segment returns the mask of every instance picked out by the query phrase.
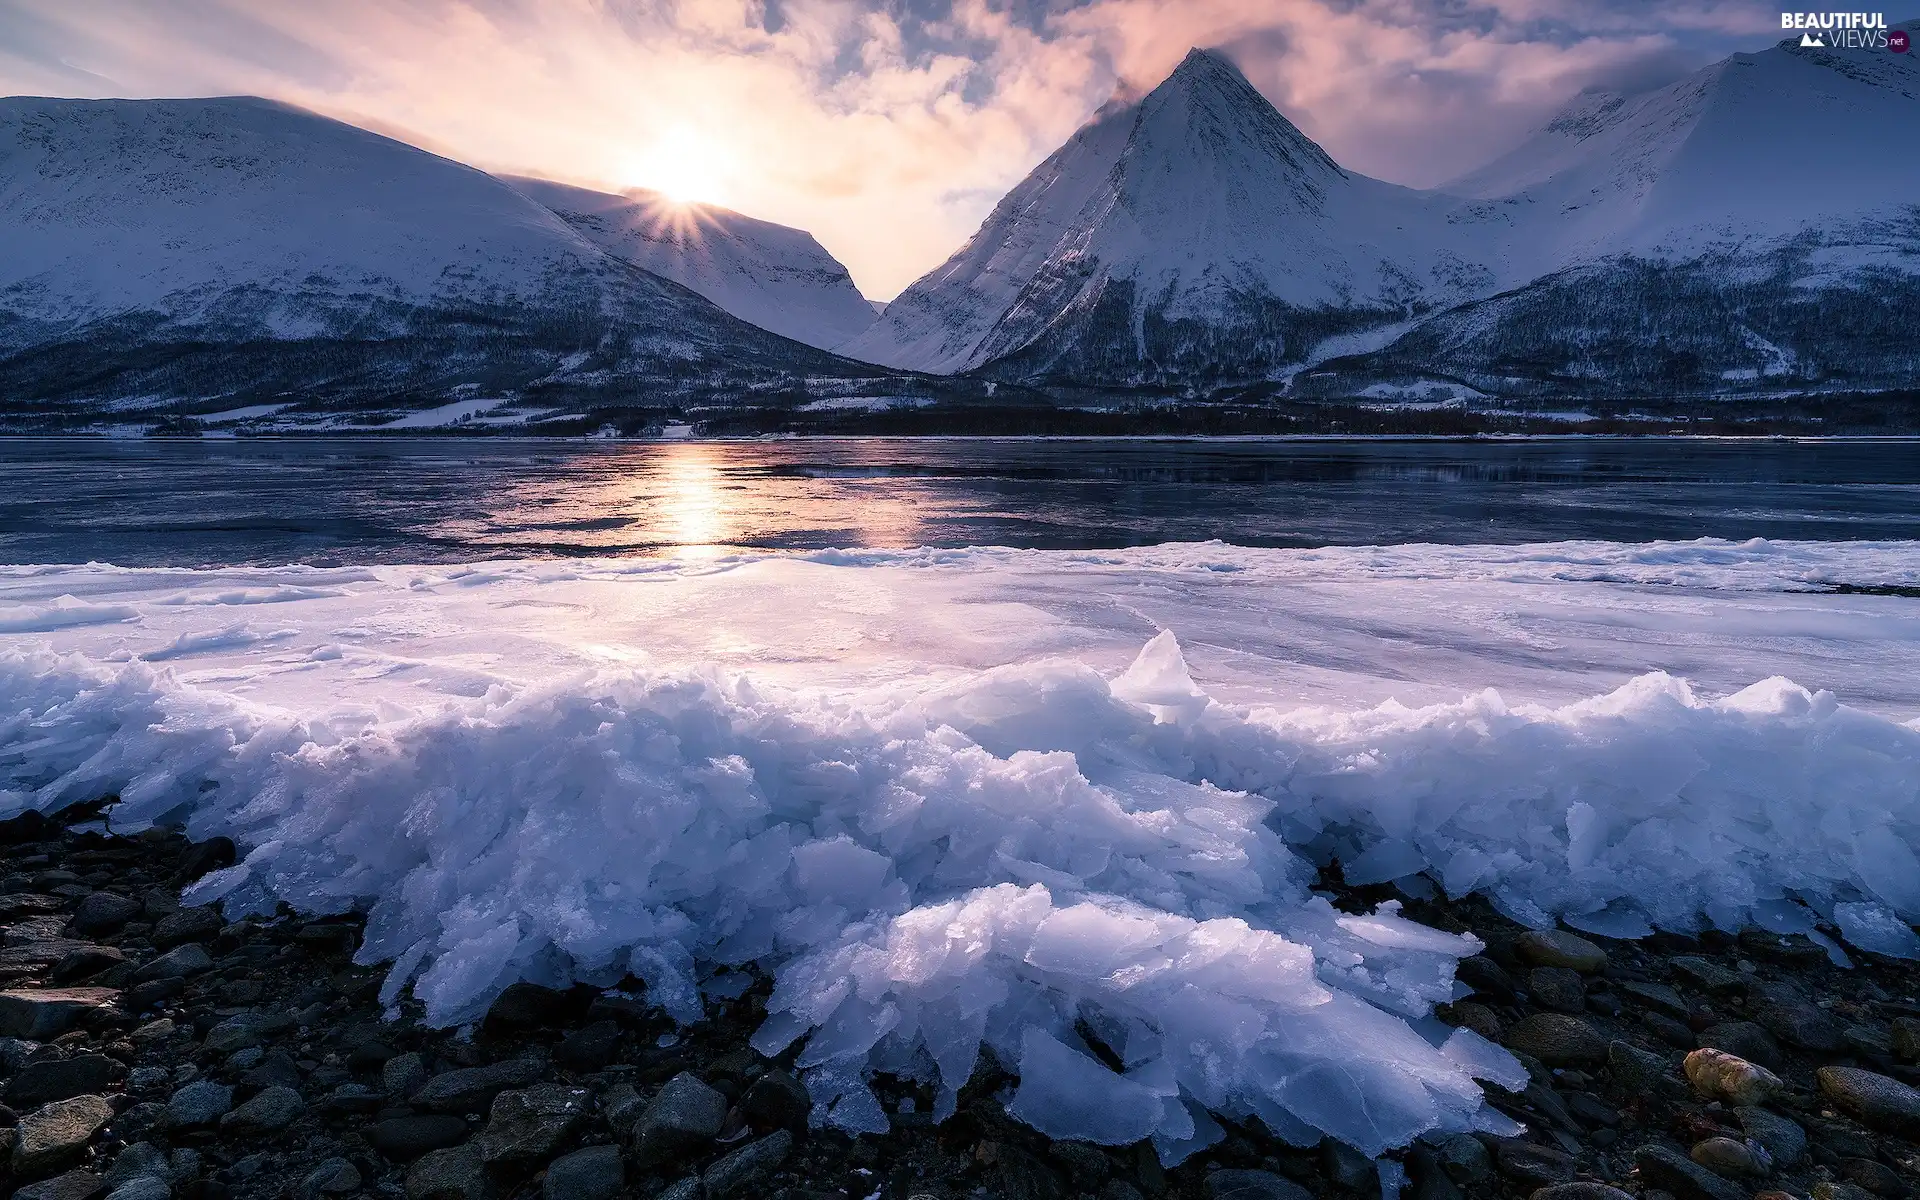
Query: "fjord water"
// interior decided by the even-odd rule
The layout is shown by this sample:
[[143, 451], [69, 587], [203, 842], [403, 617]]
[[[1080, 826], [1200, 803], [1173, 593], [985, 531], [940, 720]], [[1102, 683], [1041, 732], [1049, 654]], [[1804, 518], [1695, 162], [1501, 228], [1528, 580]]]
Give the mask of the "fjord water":
[[1580, 439], [1462, 441], [878, 439], [628, 443], [509, 440], [0, 440], [0, 562], [192, 566], [465, 561], [505, 557], [671, 553], [706, 546], [794, 549], [982, 545], [1087, 549], [1213, 539], [1250, 546], [1750, 538], [1817, 540], [1920, 538], [1920, 443], [1909, 441], [1783, 441]]

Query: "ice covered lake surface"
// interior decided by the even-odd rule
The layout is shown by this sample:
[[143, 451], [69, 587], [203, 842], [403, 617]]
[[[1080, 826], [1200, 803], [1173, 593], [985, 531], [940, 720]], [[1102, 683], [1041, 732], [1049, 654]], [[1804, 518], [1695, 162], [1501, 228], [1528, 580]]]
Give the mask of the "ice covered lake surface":
[[751, 961], [779, 981], [757, 1044], [769, 1054], [797, 1041], [819, 1119], [857, 1130], [887, 1125], [863, 1078], [878, 1069], [938, 1082], [945, 1106], [984, 1046], [1021, 1077], [1009, 1109], [1053, 1136], [1155, 1143], [1170, 1162], [1217, 1136], [1209, 1112], [1254, 1116], [1303, 1143], [1327, 1132], [1375, 1153], [1432, 1130], [1504, 1129], [1475, 1081], [1523, 1079], [1506, 1053], [1430, 1018], [1471, 942], [1380, 913], [1343, 915], [1311, 892], [1315, 864], [1338, 858], [1348, 879], [1485, 894], [1515, 919], [1622, 936], [1709, 923], [1814, 932], [1832, 951], [1920, 952], [1920, 544], [1913, 540], [1920, 455], [1904, 444], [1546, 443], [799, 443], [590, 447], [531, 443], [14, 443], [0, 444], [8, 489], [0, 565], [0, 814], [118, 791], [121, 828], [163, 818], [235, 837], [248, 853], [199, 892], [235, 912], [372, 905], [364, 952], [446, 1024], [472, 1019], [510, 979], [646, 980], [649, 998], [689, 1021]]

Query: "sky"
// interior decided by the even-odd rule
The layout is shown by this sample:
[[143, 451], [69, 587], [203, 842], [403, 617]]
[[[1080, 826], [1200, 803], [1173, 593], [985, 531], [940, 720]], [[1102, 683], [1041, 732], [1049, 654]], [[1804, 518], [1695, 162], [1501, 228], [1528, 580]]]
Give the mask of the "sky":
[[1108, 99], [1150, 88], [1193, 46], [1222, 49], [1282, 111], [1348, 168], [1415, 187], [1442, 183], [1502, 153], [1582, 87], [1654, 87], [1734, 51], [1760, 49], [1781, 37], [1774, 0], [1031, 0], [0, 0], [0, 93], [83, 97], [256, 94], [296, 103], [481, 167], [609, 188], [653, 187], [812, 231], [870, 297], [885, 300], [958, 249], [1004, 193]]

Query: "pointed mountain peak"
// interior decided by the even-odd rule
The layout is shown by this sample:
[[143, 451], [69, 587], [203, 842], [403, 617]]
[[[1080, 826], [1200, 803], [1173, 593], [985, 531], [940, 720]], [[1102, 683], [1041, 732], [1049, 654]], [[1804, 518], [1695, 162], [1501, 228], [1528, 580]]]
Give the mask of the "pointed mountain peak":
[[1161, 84], [1160, 88], [1187, 88], [1224, 85], [1251, 88], [1241, 70], [1220, 51], [1195, 47], [1191, 49], [1183, 59]]

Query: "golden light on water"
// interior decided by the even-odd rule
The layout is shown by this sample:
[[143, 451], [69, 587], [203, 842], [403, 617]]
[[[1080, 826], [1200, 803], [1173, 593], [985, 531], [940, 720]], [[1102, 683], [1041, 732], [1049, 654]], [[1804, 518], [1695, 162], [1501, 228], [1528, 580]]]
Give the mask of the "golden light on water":
[[666, 447], [652, 475], [658, 509], [658, 525], [664, 540], [676, 547], [678, 553], [700, 555], [717, 553], [720, 547], [739, 536], [738, 520], [718, 454], [713, 449], [695, 444]]

